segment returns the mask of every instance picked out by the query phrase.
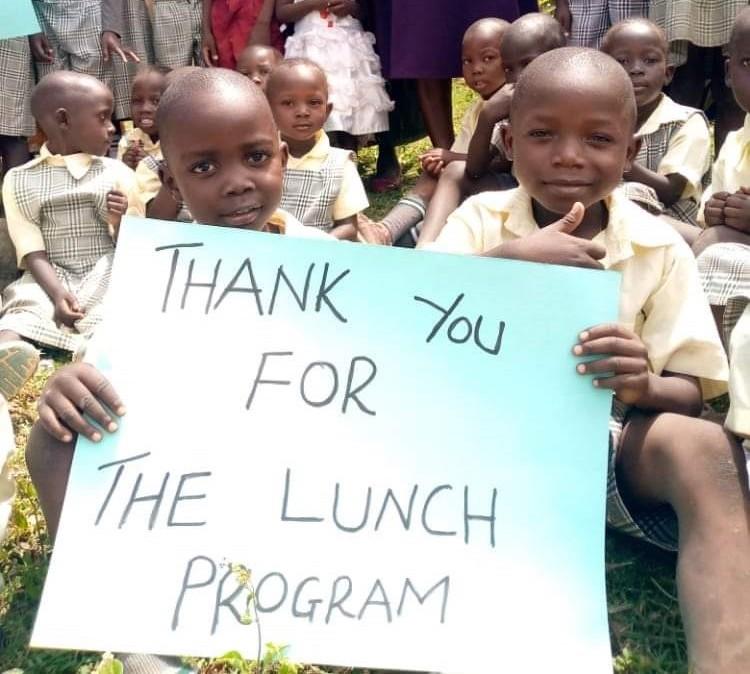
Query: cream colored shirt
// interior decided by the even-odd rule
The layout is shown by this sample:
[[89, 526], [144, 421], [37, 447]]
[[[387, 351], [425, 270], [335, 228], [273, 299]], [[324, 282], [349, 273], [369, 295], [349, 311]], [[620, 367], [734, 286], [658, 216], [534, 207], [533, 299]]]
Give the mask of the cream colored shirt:
[[726, 427], [732, 432], [745, 438], [750, 438], [750, 305], [748, 303], [731, 334], [729, 350], [730, 356], [730, 372], [729, 389], [730, 405], [725, 423]]
[[[726, 391], [728, 368], [725, 353], [708, 304], [703, 292], [693, 254], [675, 230], [628, 200], [618, 189], [607, 200], [610, 215], [607, 227], [592, 240], [606, 247], [606, 257], [601, 261], [605, 268], [622, 272], [622, 281], [619, 308], [619, 322], [636, 333], [648, 348], [650, 369], [657, 374], [666, 371], [700, 377], [704, 398], [712, 398]], [[465, 254], [481, 254], [507, 241], [530, 235], [539, 230], [533, 215], [531, 198], [525, 190], [518, 188], [501, 192], [485, 192], [470, 198], [450, 216], [440, 235], [430, 248], [438, 251]]]
[[[151, 163], [145, 160], [141, 160], [136, 167], [135, 172], [138, 188], [140, 198], [143, 203], [147, 204], [154, 199], [160, 190], [162, 185], [159, 173], [153, 169]], [[152, 155], [153, 159], [160, 161], [164, 160], [160, 149], [158, 152]]]
[[[106, 165], [106, 170], [100, 178], [114, 181], [117, 189], [128, 198], [127, 215], [145, 216], [145, 207], [139, 197], [134, 172], [121, 162], [105, 157], [97, 157], [84, 153], [68, 155], [52, 155], [45, 144], [41, 149], [39, 157], [11, 171], [23, 171], [45, 162], [51, 166], [65, 166], [76, 180], [83, 178], [88, 171], [94, 158], [100, 160]], [[8, 226], [8, 230], [15, 247], [19, 267], [22, 268], [22, 260], [29, 253], [46, 250], [43, 236], [38, 224], [26, 218], [22, 213], [18, 205], [16, 196], [12, 188], [13, 181], [6, 178], [3, 187], [3, 200]]]
[[142, 148], [146, 155], [152, 156], [158, 159], [162, 158], [160, 145], [160, 141], [153, 141], [150, 136], [139, 128], [135, 127], [122, 136], [118, 144], [117, 159], [121, 161], [130, 144], [139, 141], [142, 143]]
[[[657, 173], [663, 175], [678, 174], [686, 178], [687, 183], [681, 196], [682, 200], [694, 196], [697, 202], [702, 197], [702, 179], [710, 167], [712, 154], [710, 131], [706, 122], [701, 114], [692, 114], [670, 139], [668, 147], [658, 166]], [[664, 94], [659, 105], [637, 131], [636, 137], [648, 135], [658, 130], [662, 125], [685, 119], [685, 107], [677, 103]]]
[[703, 209], [706, 201], [715, 193], [722, 192], [735, 193], [742, 187], [750, 187], [750, 115], [746, 115], [743, 127], [728, 134], [713, 167], [711, 183], [704, 194], [699, 215], [699, 221], [704, 224]]
[[266, 231], [273, 233], [300, 238], [325, 239], [333, 241], [337, 241], [337, 239], [328, 233], [318, 228], [305, 226], [291, 214], [284, 210], [279, 208], [274, 213], [269, 220], [267, 224]]
[[[334, 220], [343, 220], [363, 211], [370, 205], [361, 179], [357, 170], [354, 155], [352, 155], [352, 160], [347, 162], [344, 167], [340, 192], [333, 205], [332, 216]], [[331, 148], [329, 139], [325, 131], [320, 131], [316, 143], [310, 151], [301, 157], [297, 158], [289, 155], [287, 167], [291, 169], [306, 170], [316, 170], [320, 168], [328, 156]]]
[[461, 120], [461, 125], [458, 133], [450, 149], [453, 152], [464, 154], [468, 154], [469, 146], [472, 137], [476, 129], [480, 112], [484, 102], [480, 97], [470, 105], [465, 112]]

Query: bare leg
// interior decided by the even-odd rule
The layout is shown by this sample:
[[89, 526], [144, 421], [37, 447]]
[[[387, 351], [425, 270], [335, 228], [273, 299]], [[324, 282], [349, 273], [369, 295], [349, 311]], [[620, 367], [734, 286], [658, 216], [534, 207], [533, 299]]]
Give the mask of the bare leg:
[[718, 225], [706, 229], [702, 231], [693, 245], [692, 250], [696, 257], [705, 250], [708, 246], [719, 243], [739, 243], [750, 246], [750, 234], [722, 225]]
[[448, 149], [454, 141], [454, 134], [452, 120], [451, 79], [421, 79], [416, 81], [421, 111], [433, 146]]
[[18, 341], [22, 339], [20, 335], [14, 331], [8, 330], [0, 330], [0, 343], [12, 341]]
[[679, 524], [679, 552], [677, 570], [680, 605], [686, 632], [691, 670], [697, 674], [705, 673], [740, 674], [746, 672], [750, 656], [750, 532], [750, 511], [744, 455], [737, 442], [718, 425], [706, 421], [673, 414], [638, 415], [627, 424], [618, 456], [617, 479], [626, 502], [635, 509], [669, 503], [676, 512]]
[[358, 142], [356, 137], [348, 133], [341, 131], [331, 132], [329, 134], [332, 146], [349, 150], [356, 152], [358, 148]]

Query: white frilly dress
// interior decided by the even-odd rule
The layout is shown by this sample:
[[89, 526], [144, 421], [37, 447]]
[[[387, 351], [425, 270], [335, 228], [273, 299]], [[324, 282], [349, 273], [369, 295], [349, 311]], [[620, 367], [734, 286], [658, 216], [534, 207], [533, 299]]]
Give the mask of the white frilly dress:
[[329, 99], [334, 108], [324, 127], [325, 131], [343, 131], [356, 136], [362, 136], [388, 130], [388, 113], [394, 106], [386, 92], [379, 59], [373, 48], [375, 37], [364, 29], [358, 20], [350, 16], [338, 17], [331, 13], [324, 17], [321, 12], [313, 11], [295, 23], [295, 34], [286, 40], [285, 53], [286, 58], [303, 57], [308, 58], [319, 64], [326, 73], [329, 87]]

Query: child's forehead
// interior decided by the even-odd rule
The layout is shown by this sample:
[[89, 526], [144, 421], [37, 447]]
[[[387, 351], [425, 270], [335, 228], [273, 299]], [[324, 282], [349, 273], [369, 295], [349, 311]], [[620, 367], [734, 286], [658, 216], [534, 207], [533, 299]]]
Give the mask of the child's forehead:
[[494, 27], [478, 27], [465, 35], [462, 44], [462, 48], [464, 51], [468, 49], [479, 49], [489, 47], [499, 48], [502, 41], [505, 30]]
[[644, 22], [633, 22], [615, 28], [606, 41], [606, 47], [605, 51], [610, 52], [614, 49], [619, 48], [655, 48], [666, 54], [667, 46], [663, 37], [658, 28], [654, 25]]
[[148, 72], [136, 75], [133, 81], [133, 89], [139, 88], [162, 89], [166, 87], [167, 80], [164, 74], [157, 72]]
[[274, 75], [278, 89], [282, 88], [288, 90], [296, 88], [313, 87], [323, 90], [327, 88], [324, 74], [316, 68], [304, 64], [300, 64], [282, 70], [276, 69]]

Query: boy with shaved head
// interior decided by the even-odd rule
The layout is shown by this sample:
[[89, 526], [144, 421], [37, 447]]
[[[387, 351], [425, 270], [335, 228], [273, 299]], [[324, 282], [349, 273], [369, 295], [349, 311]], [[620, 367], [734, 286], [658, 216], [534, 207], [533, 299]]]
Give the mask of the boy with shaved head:
[[586, 49], [567, 48], [541, 55], [527, 67], [517, 84], [503, 141], [521, 187], [505, 192], [487, 192], [471, 198], [451, 216], [432, 247], [444, 251], [620, 271], [622, 276], [618, 323], [583, 327], [571, 352], [587, 359], [576, 366], [582, 384], [607, 389], [614, 395], [610, 426], [607, 519], [612, 527], [679, 553], [677, 575], [692, 672], [746, 673], [750, 655], [750, 586], [747, 561], [750, 557], [750, 506], [745, 465], [739, 444], [718, 425], [699, 419], [703, 400], [726, 390], [727, 366], [722, 346], [703, 293], [690, 249], [670, 226], [628, 201], [617, 187], [635, 155], [636, 105], [632, 86], [625, 71], [608, 55]]

